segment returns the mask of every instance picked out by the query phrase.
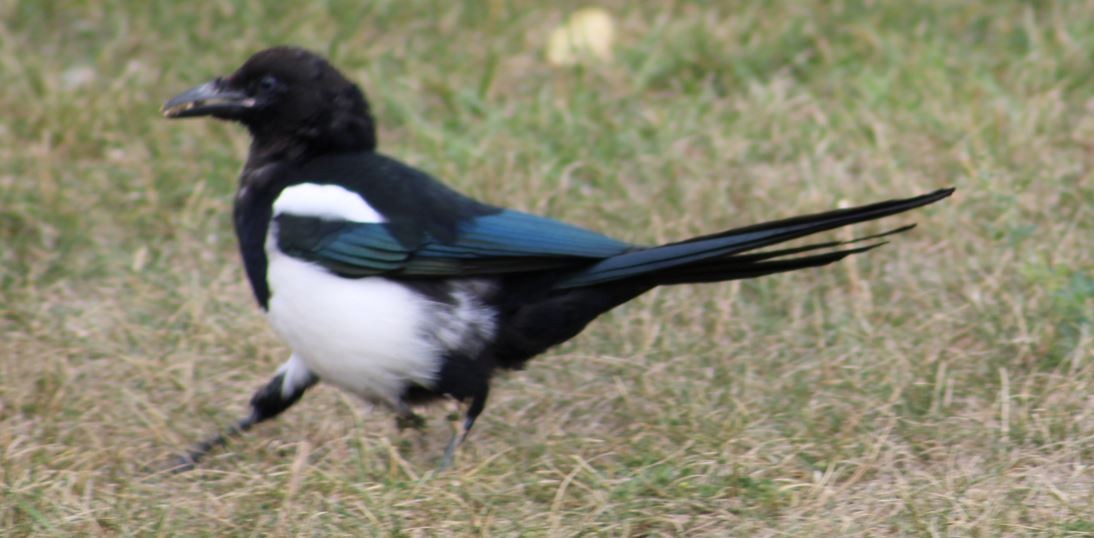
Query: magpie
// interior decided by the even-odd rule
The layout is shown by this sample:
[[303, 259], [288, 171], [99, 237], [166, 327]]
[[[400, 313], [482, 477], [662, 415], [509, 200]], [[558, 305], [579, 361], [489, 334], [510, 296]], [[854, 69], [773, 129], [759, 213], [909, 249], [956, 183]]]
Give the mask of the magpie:
[[274, 47], [256, 53], [232, 73], [183, 92], [165, 102], [161, 113], [168, 118], [208, 117], [240, 123], [250, 132], [251, 143], [234, 202], [234, 225], [245, 272], [255, 299], [275, 332], [291, 347], [291, 355], [250, 399], [250, 413], [225, 431], [192, 447], [177, 465], [186, 469], [227, 439], [284, 412], [320, 381], [392, 410], [401, 425], [421, 424], [414, 406], [441, 398], [467, 406], [462, 428], [447, 445], [441, 466], [445, 468], [485, 407], [492, 377], [499, 371], [522, 368], [529, 359], [577, 335], [597, 316], [660, 285], [730, 281], [825, 265], [885, 244], [881, 237], [909, 230], [913, 224], [864, 238], [764, 249], [797, 238], [914, 209], [951, 196], [952, 187], [913, 197], [757, 224], [655, 246], [636, 245], [555, 220], [484, 203], [453, 190], [426, 173], [377, 151], [377, 134], [369, 105], [361, 90], [321, 56], [299, 47]]

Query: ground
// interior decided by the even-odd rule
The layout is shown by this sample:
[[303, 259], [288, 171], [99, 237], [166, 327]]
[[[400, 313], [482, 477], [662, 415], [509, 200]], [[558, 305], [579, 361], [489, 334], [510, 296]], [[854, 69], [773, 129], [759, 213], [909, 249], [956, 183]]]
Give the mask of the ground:
[[[437, 535], [1074, 536], [1094, 534], [1094, 179], [1094, 3], [996, 1], [602, 2], [616, 24], [611, 59], [552, 66], [543, 47], [579, 2], [159, 2], [0, 2], [0, 535]], [[229, 223], [234, 182], [249, 141], [241, 128], [209, 121], [165, 122], [157, 107], [176, 92], [232, 70], [254, 51], [281, 42], [303, 45], [331, 56], [372, 97], [383, 149], [486, 201], [553, 216], [639, 242], [665, 241], [769, 219], [957, 186], [953, 199], [888, 222], [920, 224], [884, 248], [831, 267], [739, 283], [659, 289], [601, 319], [579, 338], [496, 382], [488, 408], [450, 471], [434, 472], [449, 431], [448, 407], [429, 408], [426, 433], [398, 432], [390, 415], [322, 386], [278, 421], [261, 426], [188, 474], [156, 473], [163, 459], [236, 418], [288, 351], [266, 326], [245, 284]], [[831, 234], [844, 239], [882, 228], [871, 225]]]

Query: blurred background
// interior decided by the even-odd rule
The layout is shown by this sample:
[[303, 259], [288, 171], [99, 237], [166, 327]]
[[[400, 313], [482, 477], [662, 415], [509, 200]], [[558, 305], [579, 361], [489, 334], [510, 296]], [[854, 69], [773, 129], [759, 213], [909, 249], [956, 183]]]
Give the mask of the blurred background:
[[[0, 15], [0, 535], [572, 535], [1087, 535], [1094, 532], [1094, 374], [1091, 321], [1094, 301], [1094, 2], [974, 1], [579, 2], [485, 1], [170, 2], [5, 0]], [[275, 423], [261, 426], [186, 475], [156, 473], [165, 458], [233, 420], [288, 352], [267, 327], [245, 284], [231, 228], [231, 198], [249, 139], [239, 126], [209, 121], [166, 122], [157, 111], [166, 97], [238, 67], [250, 54], [274, 44], [296, 44], [324, 53], [368, 93], [380, 127], [380, 148], [485, 201], [548, 215], [645, 244], [739, 225], [958, 186], [953, 199], [887, 222], [921, 224], [877, 251], [822, 269], [729, 284], [660, 289], [602, 318], [581, 337], [496, 382], [488, 409], [450, 471], [433, 472], [449, 431], [445, 405], [428, 410], [430, 428], [423, 434], [396, 431], [392, 417], [323, 386]], [[844, 239], [882, 228], [866, 226], [834, 234]]]

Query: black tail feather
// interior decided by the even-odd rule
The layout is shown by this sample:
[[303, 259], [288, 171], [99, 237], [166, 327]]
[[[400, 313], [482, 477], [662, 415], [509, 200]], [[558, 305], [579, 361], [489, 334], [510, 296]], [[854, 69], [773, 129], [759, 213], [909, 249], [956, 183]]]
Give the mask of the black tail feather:
[[658, 285], [715, 282], [753, 278], [773, 274], [826, 265], [843, 259], [851, 255], [865, 252], [886, 244], [885, 241], [865, 246], [794, 258], [755, 262], [742, 262], [734, 257], [729, 257], [712, 260], [667, 271], [663, 274], [653, 275], [653, 279]]
[[792, 237], [784, 237], [783, 241], [848, 225], [882, 218], [934, 203], [948, 197], [954, 192], [956, 188], [944, 188], [927, 194], [905, 199], [890, 200], [867, 205], [793, 217], [736, 228], [708, 235], [695, 237], [669, 245], [690, 243], [768, 231], [775, 231], [781, 234], [793, 234]]
[[913, 226], [906, 226], [880, 234], [848, 242], [827, 242], [751, 254], [743, 253], [840, 227], [893, 215], [936, 202], [951, 195], [955, 189], [950, 188], [911, 198], [887, 201], [869, 205], [767, 222], [626, 253], [603, 260], [559, 282], [557, 288], [584, 287], [618, 280], [637, 279], [658, 284], [728, 280], [757, 276], [826, 264], [878, 245], [790, 259], [775, 259], [785, 256], [827, 248], [833, 248], [860, 240], [873, 239], [909, 230]]
[[908, 231], [915, 228], [917, 224], [910, 224], [887, 231], [843, 241], [832, 241], [776, 250], [770, 250], [749, 254], [741, 254], [730, 256], [735, 260], [742, 263], [747, 262], [754, 262], [828, 248], [833, 248], [879, 239]]

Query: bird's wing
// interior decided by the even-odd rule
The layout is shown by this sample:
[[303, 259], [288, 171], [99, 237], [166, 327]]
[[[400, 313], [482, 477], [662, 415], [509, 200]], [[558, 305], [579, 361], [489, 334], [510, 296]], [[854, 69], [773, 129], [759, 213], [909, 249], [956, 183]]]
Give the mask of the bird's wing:
[[368, 223], [284, 214], [277, 216], [278, 248], [289, 255], [317, 263], [340, 275], [355, 277], [379, 275], [399, 275], [413, 277], [469, 276], [578, 267], [631, 250], [632, 245], [597, 233], [543, 217], [509, 210], [467, 219], [459, 224], [454, 240], [444, 242], [424, 233], [412, 245], [396, 237], [386, 223]]

